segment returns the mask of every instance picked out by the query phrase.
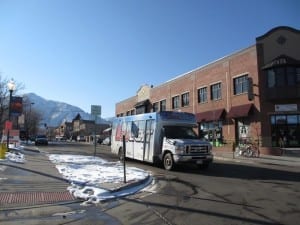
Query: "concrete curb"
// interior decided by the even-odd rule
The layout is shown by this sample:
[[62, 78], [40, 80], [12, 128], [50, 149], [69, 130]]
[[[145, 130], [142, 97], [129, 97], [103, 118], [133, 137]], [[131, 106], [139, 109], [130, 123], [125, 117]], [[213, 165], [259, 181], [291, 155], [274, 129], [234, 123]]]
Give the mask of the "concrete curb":
[[130, 189], [134, 187], [137, 187], [143, 184], [150, 183], [152, 180], [152, 178], [149, 174], [147, 177], [141, 180], [133, 181], [134, 182], [122, 183], [116, 183], [118, 184], [110, 183], [103, 183], [99, 186], [102, 188], [106, 190], [111, 192], [112, 193], [123, 191], [126, 189]]

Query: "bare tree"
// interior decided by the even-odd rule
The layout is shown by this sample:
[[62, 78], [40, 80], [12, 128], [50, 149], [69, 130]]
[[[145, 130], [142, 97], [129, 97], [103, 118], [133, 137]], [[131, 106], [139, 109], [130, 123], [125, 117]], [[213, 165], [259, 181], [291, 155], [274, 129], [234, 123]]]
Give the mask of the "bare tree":
[[30, 136], [34, 136], [38, 131], [38, 129], [41, 119], [42, 121], [42, 116], [34, 107], [34, 102], [31, 102], [26, 96], [24, 97], [23, 98], [23, 108], [24, 122], [23, 129], [26, 139], [30, 138]]

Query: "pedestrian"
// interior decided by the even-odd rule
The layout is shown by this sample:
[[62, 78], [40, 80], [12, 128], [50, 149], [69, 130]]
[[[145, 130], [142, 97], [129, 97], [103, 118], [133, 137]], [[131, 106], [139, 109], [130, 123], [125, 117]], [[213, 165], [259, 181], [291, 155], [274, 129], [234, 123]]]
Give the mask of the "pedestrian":
[[284, 141], [282, 136], [280, 136], [278, 141], [279, 143], [279, 147], [282, 148], [284, 147]]
[[284, 134], [283, 139], [283, 147], [286, 147], [287, 145], [287, 138]]

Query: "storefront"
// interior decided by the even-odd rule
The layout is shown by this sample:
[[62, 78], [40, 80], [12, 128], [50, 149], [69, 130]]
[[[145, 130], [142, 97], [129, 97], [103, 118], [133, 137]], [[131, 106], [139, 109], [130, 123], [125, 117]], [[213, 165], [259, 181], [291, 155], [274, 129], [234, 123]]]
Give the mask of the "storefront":
[[205, 138], [209, 141], [215, 146], [218, 147], [222, 145], [223, 143], [223, 136], [222, 132], [224, 115], [225, 115], [225, 109], [215, 109], [217, 110], [208, 111], [196, 114], [196, 116], [199, 126], [199, 134], [200, 136]]
[[270, 118], [271, 123], [272, 143], [272, 147], [300, 147], [300, 114], [278, 114], [274, 115], [271, 115]]

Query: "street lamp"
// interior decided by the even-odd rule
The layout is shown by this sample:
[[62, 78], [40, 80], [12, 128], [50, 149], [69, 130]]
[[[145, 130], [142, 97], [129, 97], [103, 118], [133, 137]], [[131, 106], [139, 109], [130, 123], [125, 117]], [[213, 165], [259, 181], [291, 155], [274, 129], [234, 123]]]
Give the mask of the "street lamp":
[[[8, 82], [7, 86], [10, 94], [9, 97], [9, 104], [8, 111], [9, 109], [8, 114], [8, 120], [10, 124], [11, 120], [11, 106], [12, 94], [15, 89], [15, 83], [13, 79], [12, 79]], [[7, 149], [9, 149], [9, 139], [10, 133], [9, 135], [10, 131], [9, 133], [10, 130], [10, 127], [7, 127]]]

